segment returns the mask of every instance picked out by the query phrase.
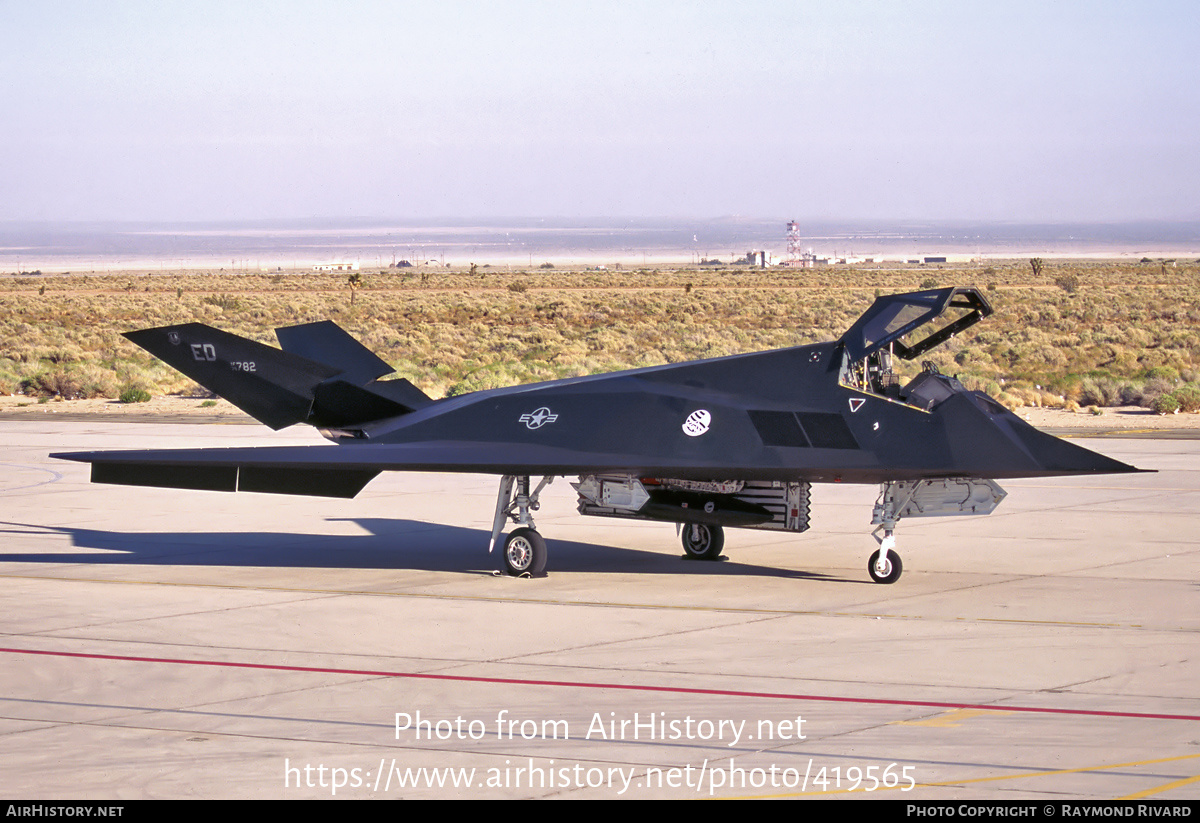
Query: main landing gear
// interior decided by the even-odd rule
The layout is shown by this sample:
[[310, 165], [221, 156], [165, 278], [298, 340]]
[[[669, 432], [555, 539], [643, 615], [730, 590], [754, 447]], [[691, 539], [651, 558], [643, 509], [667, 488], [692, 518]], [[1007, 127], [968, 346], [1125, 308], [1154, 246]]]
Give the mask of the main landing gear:
[[515, 577], [540, 575], [544, 572], [548, 559], [548, 552], [545, 540], [536, 530], [531, 512], [540, 509], [539, 496], [541, 491], [554, 480], [553, 476], [546, 476], [530, 493], [530, 476], [502, 476], [500, 483], [497, 505], [488, 549], [489, 553], [493, 550], [506, 520], [510, 519], [519, 526], [510, 533], [504, 541], [502, 557], [506, 571]]
[[506, 539], [503, 551], [503, 559], [507, 572], [513, 576], [521, 576], [527, 574], [531, 576], [539, 575], [544, 572], [548, 557], [547, 547], [544, 539], [535, 529], [522, 527], [514, 530]]
[[683, 523], [681, 531], [681, 541], [687, 558], [701, 560], [715, 560], [719, 558], [724, 545], [724, 535], [722, 526], [692, 523]]
[[[901, 518], [955, 515], [981, 515], [990, 513], [1005, 498], [1005, 493], [994, 481], [978, 478], [954, 477], [885, 482], [881, 486], [872, 521], [877, 527], [872, 534], [880, 546], [869, 558], [868, 572], [873, 582], [887, 584], [896, 582], [902, 576], [903, 564], [896, 550], [895, 528]], [[488, 551], [496, 547], [506, 521], [510, 520], [517, 526], [504, 540], [501, 554], [505, 569], [512, 576], [536, 576], [544, 573], [548, 557], [546, 542], [536, 530], [532, 514], [540, 508], [539, 494], [555, 477], [546, 475], [531, 491], [530, 477], [509, 475], [501, 478]], [[644, 491], [641, 500], [629, 493], [632, 483], [595, 488], [595, 478], [582, 478], [576, 489], [581, 492], [580, 513], [654, 519], [640, 513], [640, 508], [649, 498]], [[690, 559], [714, 560], [719, 558], [724, 545], [724, 531], [721, 525], [701, 523], [683, 523], [679, 525], [681, 541], [686, 555]], [[807, 491], [803, 499], [794, 501], [798, 511], [802, 502], [804, 516], [798, 527], [788, 526], [788, 530], [803, 531], [807, 526]], [[585, 491], [583, 480], [593, 481]]]

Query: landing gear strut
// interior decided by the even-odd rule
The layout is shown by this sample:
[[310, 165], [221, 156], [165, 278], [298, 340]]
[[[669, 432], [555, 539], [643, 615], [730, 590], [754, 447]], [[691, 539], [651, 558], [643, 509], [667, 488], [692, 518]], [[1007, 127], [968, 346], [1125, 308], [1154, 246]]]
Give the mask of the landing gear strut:
[[537, 532], [531, 512], [540, 509], [539, 496], [541, 491], [554, 480], [554, 476], [546, 476], [530, 493], [530, 476], [502, 476], [500, 483], [496, 509], [488, 548], [489, 554], [493, 550], [506, 520], [510, 519], [520, 527], [512, 531], [505, 540], [502, 553], [506, 571], [513, 576], [533, 576], [543, 574], [548, 558], [548, 552], [544, 538]]
[[[868, 573], [874, 582], [884, 584], [894, 583], [900, 578], [903, 568], [900, 556], [894, 549], [896, 543], [894, 531], [902, 511], [909, 502], [918, 485], [914, 484], [907, 488], [903, 484], [890, 481], [881, 484], [881, 491], [873, 515], [873, 523], [878, 526], [871, 534], [881, 546], [870, 557], [868, 563]], [[879, 536], [879, 531], [883, 531], [883, 537]]]

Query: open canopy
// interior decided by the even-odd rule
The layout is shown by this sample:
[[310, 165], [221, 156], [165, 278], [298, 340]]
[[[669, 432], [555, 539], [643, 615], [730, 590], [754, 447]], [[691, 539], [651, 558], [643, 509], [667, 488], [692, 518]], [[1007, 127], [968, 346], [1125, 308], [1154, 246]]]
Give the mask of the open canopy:
[[[891, 345], [893, 353], [908, 361], [933, 348], [992, 313], [993, 309], [984, 296], [976, 288], [944, 288], [917, 292], [879, 297], [840, 339], [851, 361], [857, 361]], [[905, 343], [900, 340], [927, 325], [936, 325], [933, 330], [914, 342]]]

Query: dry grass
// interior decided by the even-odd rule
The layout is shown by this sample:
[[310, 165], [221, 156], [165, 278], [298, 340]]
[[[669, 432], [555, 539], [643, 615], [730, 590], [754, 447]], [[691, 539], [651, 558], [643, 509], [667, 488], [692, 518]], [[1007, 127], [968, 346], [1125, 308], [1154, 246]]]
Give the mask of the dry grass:
[[1006, 264], [923, 267], [859, 266], [794, 271], [723, 268], [636, 269], [620, 271], [500, 270], [364, 271], [354, 301], [346, 275], [302, 273], [272, 274], [227, 272], [0, 277], [0, 331], [7, 342], [0, 352], [0, 393], [113, 397], [132, 386], [157, 394], [193, 391], [191, 382], [120, 337], [124, 330], [198, 320], [272, 345], [274, 327], [325, 319], [335, 320], [431, 395], [836, 339], [877, 294], [919, 289], [925, 283], [984, 286], [998, 313], [929, 357], [944, 370], [1008, 403], [1059, 406], [1136, 402], [1147, 406], [1194, 383], [1200, 373], [1200, 264], [1047, 261], [1037, 276], [1024, 260]]

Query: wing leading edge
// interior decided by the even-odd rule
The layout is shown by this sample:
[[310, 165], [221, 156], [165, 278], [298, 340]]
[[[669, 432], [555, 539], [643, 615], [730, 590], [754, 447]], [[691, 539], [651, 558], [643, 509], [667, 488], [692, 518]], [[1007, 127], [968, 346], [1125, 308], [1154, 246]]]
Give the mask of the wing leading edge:
[[[793, 449], [790, 461], [763, 461], [760, 455], [749, 455], [739, 464], [712, 457], [600, 452], [546, 445], [468, 441], [356, 443], [329, 445], [59, 453], [50, 456], [92, 464], [92, 482], [223, 491], [249, 491], [351, 498], [383, 471], [406, 471], [555, 476], [606, 474], [667, 477], [704, 481], [720, 478], [817, 482], [876, 483], [953, 475], [942, 466], [889, 465], [871, 451], [838, 452], [838, 469], [830, 472], [830, 449]], [[1134, 472], [1138, 469], [1030, 429], [1022, 439], [1045, 456], [1039, 461], [993, 467], [987, 476], [999, 478]]]

